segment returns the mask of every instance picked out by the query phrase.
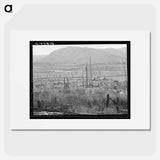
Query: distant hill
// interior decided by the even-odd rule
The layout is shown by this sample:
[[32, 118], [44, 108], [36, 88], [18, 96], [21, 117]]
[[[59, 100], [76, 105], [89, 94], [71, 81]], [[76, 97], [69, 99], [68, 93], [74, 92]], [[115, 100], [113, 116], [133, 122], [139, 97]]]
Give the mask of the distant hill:
[[102, 63], [109, 64], [122, 63], [126, 61], [126, 53], [125, 49], [119, 48], [121, 49], [106, 48], [108, 49], [97, 49], [85, 47], [83, 47], [69, 46], [69, 47], [58, 49], [52, 52], [48, 55], [46, 56], [36, 60], [36, 62], [44, 63], [57, 64], [83, 64], [87, 62], [89, 62], [90, 58], [92, 61], [92, 63]]
[[113, 49], [115, 48], [109, 48], [105, 49], [106, 52], [110, 54], [115, 56], [119, 56], [124, 58], [128, 58], [126, 57], [127, 55], [127, 51], [126, 47], [122, 47], [124, 48]]
[[121, 48], [118, 49], [118, 50], [124, 53], [127, 53], [127, 48], [125, 47]]
[[36, 62], [44, 58], [46, 56], [44, 55], [34, 55], [33, 57], [33, 61]]

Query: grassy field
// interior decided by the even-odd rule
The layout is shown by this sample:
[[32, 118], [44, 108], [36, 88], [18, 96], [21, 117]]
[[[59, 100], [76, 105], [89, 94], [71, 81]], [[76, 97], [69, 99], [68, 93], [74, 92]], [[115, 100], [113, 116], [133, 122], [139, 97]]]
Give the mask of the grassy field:
[[[87, 78], [86, 79], [85, 64], [78, 65], [74, 65], [66, 66], [65, 65], [57, 66], [47, 64], [43, 64], [35, 63], [33, 66], [33, 107], [34, 115], [51, 115], [66, 114], [70, 115], [79, 114], [103, 115], [112, 114], [127, 114], [127, 110], [128, 106], [127, 101], [127, 83], [125, 77], [124, 71], [123, 64], [119, 64], [113, 65], [108, 66], [104, 64], [92, 64], [92, 76], [90, 71], [88, 70]], [[106, 96], [109, 95], [109, 98]]]

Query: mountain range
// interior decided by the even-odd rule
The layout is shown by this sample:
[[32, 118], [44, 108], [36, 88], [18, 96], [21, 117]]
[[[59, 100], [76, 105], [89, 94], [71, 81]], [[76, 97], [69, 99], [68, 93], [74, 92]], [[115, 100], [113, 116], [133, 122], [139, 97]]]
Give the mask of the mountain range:
[[113, 64], [126, 62], [127, 57], [126, 59], [127, 53], [126, 48], [122, 48], [116, 49], [112, 48], [100, 49], [84, 47], [70, 46], [67, 47], [55, 50], [48, 55], [39, 57], [40, 56], [34, 56], [34, 62], [44, 63], [57, 64], [83, 64], [87, 62], [89, 62], [90, 58], [92, 61], [92, 63], [96, 63]]

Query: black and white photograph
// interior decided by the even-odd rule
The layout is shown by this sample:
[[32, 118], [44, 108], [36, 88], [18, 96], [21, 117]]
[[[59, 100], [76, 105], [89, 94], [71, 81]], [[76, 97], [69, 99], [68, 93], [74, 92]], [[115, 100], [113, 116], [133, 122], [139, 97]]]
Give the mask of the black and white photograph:
[[130, 67], [130, 41], [30, 41], [30, 118], [33, 119], [103, 119], [130, 119]]

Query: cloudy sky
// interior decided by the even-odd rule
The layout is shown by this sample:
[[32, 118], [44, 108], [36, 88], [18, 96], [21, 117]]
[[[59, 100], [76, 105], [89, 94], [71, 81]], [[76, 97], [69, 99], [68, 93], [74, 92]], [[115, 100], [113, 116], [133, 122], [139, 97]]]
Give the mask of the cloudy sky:
[[56, 45], [52, 44], [54, 45], [34, 45], [33, 48], [33, 53], [34, 57], [36, 55], [47, 55], [54, 51], [55, 50], [63, 48], [70, 46], [85, 47], [92, 48], [101, 49], [110, 48], [114, 48], [116, 49], [126, 47], [126, 44], [106, 44], [90, 45]]

